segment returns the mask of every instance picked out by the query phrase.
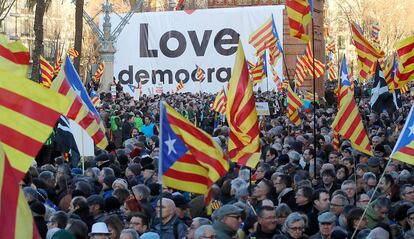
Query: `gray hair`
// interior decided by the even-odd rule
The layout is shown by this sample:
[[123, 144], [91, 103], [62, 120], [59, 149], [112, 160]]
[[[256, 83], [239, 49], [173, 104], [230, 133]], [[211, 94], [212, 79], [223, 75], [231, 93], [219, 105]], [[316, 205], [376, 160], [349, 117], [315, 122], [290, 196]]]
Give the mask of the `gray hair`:
[[206, 225], [210, 225], [212, 224], [211, 220], [208, 219], [203, 217], [197, 217], [192, 219], [194, 220], [192, 221], [198, 221], [199, 226]]
[[391, 207], [391, 203], [390, 199], [389, 199], [385, 197], [379, 197], [375, 202], [375, 206], [378, 208], [389, 208]]
[[133, 229], [123, 229], [121, 232], [121, 234], [127, 234], [131, 236], [132, 238], [133, 239], [139, 239], [139, 236], [137, 232]]
[[349, 200], [344, 195], [340, 194], [336, 194], [336, 195], [332, 197], [331, 202], [333, 199], [334, 198], [338, 198], [342, 201], [342, 205], [344, 205], [344, 206], [349, 204]]
[[376, 180], [377, 178], [375, 174], [371, 172], [366, 172], [365, 174], [364, 172], [363, 178], [364, 182], [367, 182], [370, 178], [371, 180], [371, 178]]
[[214, 231], [213, 227], [210, 225], [203, 225], [201, 226], [195, 230], [194, 237], [194, 239], [198, 239], [202, 238], [205, 232], [205, 231], [209, 229]]
[[232, 180], [231, 183], [231, 190], [238, 191], [242, 186], [247, 184], [248, 183], [244, 180], [240, 178], [236, 178]]
[[301, 155], [298, 152], [294, 151], [289, 151], [288, 154], [289, 157], [293, 163], [299, 163], [300, 159], [301, 159]]
[[282, 203], [278, 205], [276, 209], [276, 216], [278, 217], [283, 216], [287, 216], [292, 213], [292, 212], [289, 206], [285, 203]]
[[40, 173], [38, 177], [38, 178], [44, 180], [42, 181], [46, 182], [50, 180], [54, 180], [54, 173], [50, 171], [44, 171]]
[[293, 223], [300, 221], [304, 221], [303, 222], [305, 225], [305, 221], [301, 214], [297, 212], [292, 212], [287, 218], [283, 226], [282, 230], [285, 232], [291, 227]]
[[341, 190], [345, 190], [345, 186], [348, 185], [352, 185], [355, 191], [356, 187], [356, 185], [354, 181], [350, 180], [346, 180], [342, 183], [341, 188]]
[[149, 198], [151, 190], [150, 192], [150, 190], [147, 186], [142, 184], [139, 184], [132, 187], [132, 189], [133, 193], [138, 195], [144, 198]]
[[239, 171], [239, 176], [237, 176], [243, 180], [248, 181], [250, 178], [250, 170], [248, 169], [243, 169]]

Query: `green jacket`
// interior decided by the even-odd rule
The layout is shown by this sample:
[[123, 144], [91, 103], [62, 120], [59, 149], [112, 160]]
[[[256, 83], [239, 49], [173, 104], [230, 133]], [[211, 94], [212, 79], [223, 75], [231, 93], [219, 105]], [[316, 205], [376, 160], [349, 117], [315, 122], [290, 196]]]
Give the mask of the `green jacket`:
[[113, 132], [119, 130], [120, 130], [121, 124], [121, 120], [119, 116], [111, 116], [110, 119], [111, 129]]
[[387, 224], [389, 223], [389, 219], [390, 218], [386, 217], [381, 221], [380, 218], [379, 220], [377, 214], [373, 207], [374, 204], [375, 206], [376, 200], [374, 200], [367, 206], [366, 217], [368, 221], [368, 227], [369, 229], [373, 229], [375, 225], [381, 222], [385, 223]]
[[134, 117], [133, 123], [134, 127], [135, 128], [139, 130], [140, 133], [141, 131], [141, 129], [143, 125], [143, 121], [141, 117]]
[[222, 239], [231, 239], [236, 235], [237, 231], [231, 231], [231, 230], [228, 226], [221, 222], [217, 221], [216, 220], [213, 224], [213, 227], [216, 232], [217, 236], [217, 238]]

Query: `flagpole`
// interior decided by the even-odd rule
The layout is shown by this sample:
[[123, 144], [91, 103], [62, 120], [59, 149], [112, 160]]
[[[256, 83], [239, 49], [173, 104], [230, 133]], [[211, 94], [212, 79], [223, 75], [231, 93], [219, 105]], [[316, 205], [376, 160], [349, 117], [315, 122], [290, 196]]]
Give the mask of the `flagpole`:
[[162, 203], [163, 195], [162, 197], [163, 189], [162, 171], [163, 153], [163, 128], [162, 126], [165, 115], [164, 114], [164, 110], [165, 106], [163, 100], [161, 100], [160, 103], [160, 128], [159, 139], [160, 137], [159, 152], [160, 150], [158, 165], [158, 181], [159, 181], [161, 185], [160, 190], [160, 195], [159, 199], [160, 205], [159, 204], [160, 216], [160, 239], [162, 239], [163, 238], [162, 233], [162, 228], [163, 224], [162, 217]]
[[316, 153], [317, 147], [316, 128], [316, 91], [315, 72], [315, 51], [314, 32], [314, 26], [313, 9], [313, 5], [312, 3], [311, 9], [311, 13], [312, 33], [312, 51], [313, 57], [312, 61], [313, 67], [312, 71], [313, 99], [313, 127], [314, 147], [314, 153], [313, 151], [315, 163], [314, 164], [314, 176], [315, 180], [317, 176], [316, 169], [317, 171], [316, 162]]
[[385, 174], [385, 169], [388, 167], [392, 160], [391, 157], [390, 157], [385, 167], [384, 168], [383, 172], [380, 178], [378, 179], [377, 184], [368, 203], [366, 208], [365, 208], [363, 213], [359, 220], [357, 225], [354, 230], [352, 235], [351, 238], [352, 239], [354, 238], [358, 228], [361, 222], [365, 216], [369, 205], [370, 205], [374, 197], [376, 192], [377, 192], [379, 185], [379, 183], [384, 176]]

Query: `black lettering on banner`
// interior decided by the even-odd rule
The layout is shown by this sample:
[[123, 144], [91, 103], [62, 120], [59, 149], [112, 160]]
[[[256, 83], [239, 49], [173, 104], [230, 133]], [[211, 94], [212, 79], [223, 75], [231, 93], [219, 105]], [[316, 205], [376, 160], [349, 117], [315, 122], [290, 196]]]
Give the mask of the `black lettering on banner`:
[[142, 23], [144, 24], [140, 24], [140, 33], [139, 37], [140, 45], [140, 57], [158, 57], [158, 51], [154, 49], [153, 50], [149, 50], [148, 47], [148, 42], [149, 38], [148, 31], [148, 23]]
[[[231, 76], [231, 70], [230, 66], [229, 68], [221, 67], [223, 68], [218, 68], [216, 72], [216, 77], [219, 82], [225, 82], [229, 81], [229, 80]], [[225, 77], [222, 77], [222, 73], [226, 73]]]
[[[175, 79], [177, 83], [181, 81], [182, 80], [183, 84], [184, 83], [188, 82], [188, 81], [190, 77], [190, 76], [187, 70], [183, 69], [179, 69], [176, 73], [175, 75]], [[181, 76], [183, 73], [185, 77], [184, 79], [181, 79], [180, 74]]]
[[[133, 84], [133, 67], [134, 66], [130, 65], [128, 66], [128, 70], [123, 70], [119, 72], [118, 77], [118, 81], [122, 84]], [[126, 74], [128, 76], [127, 80], [124, 80], [123, 77]]]
[[[237, 50], [237, 46], [239, 39], [239, 35], [235, 30], [228, 28], [227, 28], [220, 30], [216, 35], [214, 41], [214, 45], [216, 49], [217, 52], [222, 55], [225, 56], [233, 55]], [[227, 48], [224, 48], [224, 45], [234, 45]], [[229, 36], [230, 38], [227, 37]]]
[[208, 82], [212, 82], [212, 76], [215, 71], [215, 68], [207, 68], [207, 78]]
[[205, 32], [204, 30], [203, 37], [201, 43], [198, 40], [198, 39], [197, 35], [195, 31], [188, 31], [189, 36], [193, 46], [196, 56], [204, 56], [210, 38], [212, 33], [212, 30], [206, 30]]
[[[159, 43], [161, 52], [167, 57], [172, 58], [176, 58], [182, 55], [186, 49], [186, 40], [183, 34], [177, 31], [172, 30], [174, 31], [169, 31], [163, 34], [161, 38]], [[173, 50], [169, 49], [167, 44], [168, 42], [171, 38], [175, 38], [178, 42], [178, 46], [177, 49]]]
[[172, 72], [173, 71], [166, 69], [168, 70], [153, 70], [152, 73], [152, 83], [155, 84], [156, 84], [156, 75], [159, 75], [160, 82], [164, 84], [165, 84], [165, 76], [167, 73], [168, 77], [168, 84], [172, 84], [173, 83]]
[[135, 75], [135, 80], [138, 86], [140, 81], [142, 82], [142, 85], [146, 84], [149, 80], [149, 73], [145, 70], [138, 70]]

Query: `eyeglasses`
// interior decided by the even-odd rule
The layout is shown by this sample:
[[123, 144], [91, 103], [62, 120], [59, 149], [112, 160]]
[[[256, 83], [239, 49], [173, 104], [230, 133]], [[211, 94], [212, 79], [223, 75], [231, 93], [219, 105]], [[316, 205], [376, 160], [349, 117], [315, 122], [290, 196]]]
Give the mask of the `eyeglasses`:
[[293, 231], [303, 231], [304, 227], [290, 227], [289, 229]]
[[414, 191], [411, 191], [403, 193], [406, 195], [410, 195], [414, 193]]
[[217, 237], [217, 235], [212, 235], [210, 236], [201, 236], [200, 238], [214, 239], [218, 238]]
[[331, 203], [330, 206], [337, 207], [342, 207], [345, 205], [339, 204], [335, 204]]
[[324, 222], [319, 224], [323, 225], [332, 225], [334, 223], [326, 222]]

